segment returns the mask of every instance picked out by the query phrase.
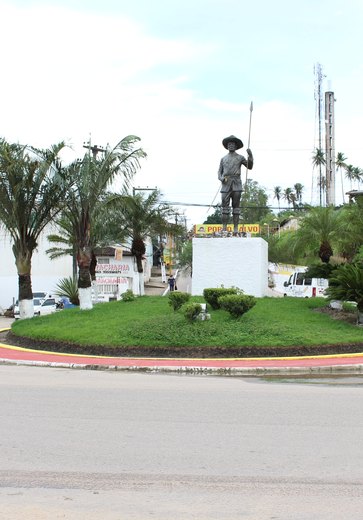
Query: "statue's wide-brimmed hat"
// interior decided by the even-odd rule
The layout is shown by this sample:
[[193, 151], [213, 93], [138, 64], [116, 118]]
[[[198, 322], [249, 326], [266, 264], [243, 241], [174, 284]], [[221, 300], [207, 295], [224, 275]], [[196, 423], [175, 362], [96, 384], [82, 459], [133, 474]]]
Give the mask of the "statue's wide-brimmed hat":
[[230, 135], [230, 136], [223, 139], [222, 143], [225, 148], [228, 149], [228, 144], [229, 142], [233, 142], [236, 144], [236, 148], [237, 150], [241, 148], [243, 148], [243, 143], [240, 139], [233, 135]]

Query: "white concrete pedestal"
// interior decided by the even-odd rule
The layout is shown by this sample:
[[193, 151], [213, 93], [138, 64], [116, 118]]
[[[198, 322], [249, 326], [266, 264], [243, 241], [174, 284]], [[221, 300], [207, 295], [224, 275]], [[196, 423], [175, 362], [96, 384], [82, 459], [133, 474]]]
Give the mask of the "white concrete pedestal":
[[240, 237], [218, 238], [193, 238], [193, 262], [192, 295], [202, 295], [205, 288], [223, 287], [238, 287], [246, 294], [258, 297], [266, 296], [268, 292], [268, 243], [261, 238], [244, 238]]

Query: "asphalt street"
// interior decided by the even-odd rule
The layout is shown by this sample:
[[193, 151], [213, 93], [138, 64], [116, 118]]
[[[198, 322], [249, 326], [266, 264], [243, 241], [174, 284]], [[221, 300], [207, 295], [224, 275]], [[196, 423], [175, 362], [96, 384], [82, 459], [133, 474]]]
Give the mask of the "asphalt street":
[[358, 378], [349, 385], [327, 380], [321, 385], [309, 380], [270, 383], [256, 379], [84, 371], [15, 366], [0, 366], [0, 422], [1, 426], [0, 475], [0, 517], [12, 519], [137, 519], [254, 519], [258, 518], [279, 519], [360, 520], [363, 495], [363, 449], [361, 441], [363, 433], [363, 396]]

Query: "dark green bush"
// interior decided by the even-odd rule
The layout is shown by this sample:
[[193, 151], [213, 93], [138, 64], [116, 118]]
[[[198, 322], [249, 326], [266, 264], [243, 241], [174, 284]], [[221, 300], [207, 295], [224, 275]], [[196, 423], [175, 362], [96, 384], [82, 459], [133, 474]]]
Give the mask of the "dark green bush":
[[135, 300], [135, 296], [132, 290], [128, 289], [121, 295], [122, 301], [127, 302]]
[[226, 288], [222, 287], [220, 288], [206, 288], [203, 292], [203, 296], [207, 303], [215, 310], [220, 308], [219, 300], [220, 296], [241, 294], [241, 290], [234, 287], [230, 288]]
[[238, 318], [250, 310], [256, 303], [256, 299], [254, 296], [239, 294], [228, 294], [220, 297], [218, 301], [221, 309], [226, 310], [233, 318]]
[[173, 292], [169, 292], [168, 297], [168, 302], [169, 304], [174, 310], [175, 311], [181, 308], [183, 304], [185, 304], [190, 298], [190, 294], [184, 292], [174, 291]]
[[195, 303], [191, 302], [193, 303], [187, 303], [183, 305], [182, 310], [184, 315], [187, 320], [191, 322], [195, 320], [202, 310], [202, 308], [200, 304], [199, 303]]

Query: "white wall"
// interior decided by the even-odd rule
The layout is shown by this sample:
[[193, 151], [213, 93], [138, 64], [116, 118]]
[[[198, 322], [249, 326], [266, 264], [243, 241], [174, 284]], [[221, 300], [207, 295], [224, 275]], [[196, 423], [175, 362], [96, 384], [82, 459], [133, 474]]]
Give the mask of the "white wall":
[[266, 296], [268, 292], [268, 243], [261, 238], [251, 238], [232, 237], [228, 238], [193, 238], [193, 262], [192, 295], [202, 295], [205, 288], [222, 287], [237, 287], [243, 290], [245, 294], [261, 297]]
[[[52, 246], [45, 237], [55, 230], [48, 228], [39, 241], [37, 250], [34, 253], [32, 259], [32, 287], [33, 291], [44, 291], [52, 293], [61, 278], [72, 276], [72, 260], [71, 256], [53, 260], [44, 252]], [[6, 309], [12, 304], [13, 300], [18, 298], [18, 277], [15, 263], [15, 259], [12, 250], [12, 244], [8, 235], [2, 231], [0, 234], [0, 312]]]

